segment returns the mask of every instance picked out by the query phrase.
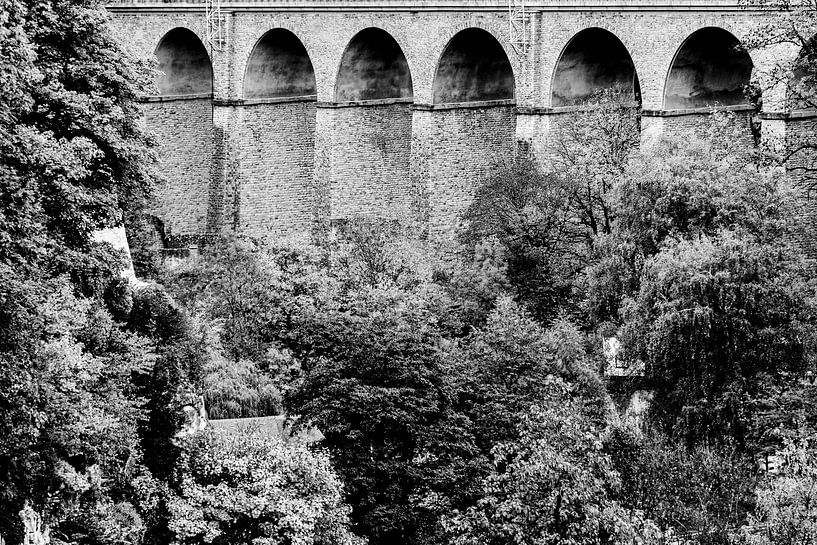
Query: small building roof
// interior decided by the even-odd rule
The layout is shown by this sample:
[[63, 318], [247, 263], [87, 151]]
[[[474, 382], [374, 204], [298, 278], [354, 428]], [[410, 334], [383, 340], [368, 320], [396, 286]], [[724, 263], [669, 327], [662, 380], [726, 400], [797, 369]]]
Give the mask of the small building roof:
[[271, 437], [276, 437], [287, 443], [294, 442], [309, 444], [315, 443], [324, 439], [323, 435], [317, 427], [309, 426], [293, 434], [292, 423], [286, 415], [249, 418], [225, 419], [209, 419], [209, 425], [213, 428], [235, 433], [258, 433]]

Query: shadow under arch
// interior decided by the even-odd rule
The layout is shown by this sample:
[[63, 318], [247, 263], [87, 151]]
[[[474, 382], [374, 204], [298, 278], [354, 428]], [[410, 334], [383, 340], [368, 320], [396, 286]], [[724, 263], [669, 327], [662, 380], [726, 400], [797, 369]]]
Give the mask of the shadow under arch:
[[213, 89], [213, 72], [210, 57], [204, 45], [196, 34], [187, 28], [176, 27], [165, 34], [160, 41], [154, 53], [158, 61], [158, 69], [161, 73], [158, 77], [156, 83], [160, 96], [177, 96], [211, 94]]
[[666, 80], [664, 96], [664, 109], [668, 110], [701, 108], [716, 106], [730, 106], [746, 104], [745, 90], [750, 81], [753, 68], [753, 63], [749, 54], [736, 37], [727, 30], [717, 27], [705, 27], [692, 33], [679, 48], [671, 64]]
[[551, 104], [554, 108], [579, 104], [592, 97], [595, 92], [604, 89], [619, 89], [634, 102], [641, 102], [641, 92], [637, 73], [631, 55], [618, 37], [611, 32], [601, 28], [595, 27], [582, 30], [572, 37], [563, 50], [555, 68], [551, 86]]
[[317, 85], [313, 65], [304, 45], [294, 33], [286, 29], [278, 28], [267, 31], [258, 41], [251, 52], [245, 71], [243, 89], [244, 99], [306, 97], [317, 95]]
[[432, 87], [434, 104], [471, 102], [515, 99], [515, 80], [512, 66], [504, 49], [497, 39], [489, 32], [481, 28], [471, 27], [458, 32], [448, 43], [438, 62]]
[[376, 27], [369, 27], [358, 32], [348, 43], [342, 56], [337, 75], [334, 97], [337, 102], [344, 102], [386, 99], [410, 99], [413, 95], [412, 79], [408, 63], [402, 49], [393, 36], [386, 31]]

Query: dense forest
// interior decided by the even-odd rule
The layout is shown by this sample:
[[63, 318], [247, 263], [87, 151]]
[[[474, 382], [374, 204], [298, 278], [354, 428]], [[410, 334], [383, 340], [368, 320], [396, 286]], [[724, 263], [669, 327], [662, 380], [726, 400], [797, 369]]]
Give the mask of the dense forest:
[[[615, 89], [602, 91], [559, 126], [544, 162], [521, 150], [480, 179], [455, 241], [430, 241], [414, 222], [353, 218], [309, 239], [215, 237], [189, 258], [167, 258], [151, 246], [147, 216], [162, 179], [151, 136], [141, 123], [138, 99], [153, 86], [154, 66], [125, 52], [109, 34], [106, 11], [96, 0], [0, 0], [0, 535], [5, 543], [125, 544], [382, 545], [706, 544], [785, 545], [817, 543], [817, 303], [813, 261], [801, 244], [811, 233], [802, 186], [810, 171], [786, 169], [787, 154], [773, 146], [744, 146], [746, 128], [734, 114], [714, 113], [691, 134], [641, 142], [638, 116]], [[799, 74], [794, 92], [814, 101], [817, 50], [799, 29], [814, 27], [817, 10], [793, 7], [757, 36], [756, 47], [800, 41], [808, 52], [774, 79]], [[293, 431], [320, 429], [321, 442], [287, 441], [251, 430], [185, 432], [184, 409], [202, 397], [211, 419], [288, 415]], [[127, 256], [94, 237], [98, 229], [126, 225], [139, 282], [121, 277]], [[612, 340], [620, 373], [609, 373]]]

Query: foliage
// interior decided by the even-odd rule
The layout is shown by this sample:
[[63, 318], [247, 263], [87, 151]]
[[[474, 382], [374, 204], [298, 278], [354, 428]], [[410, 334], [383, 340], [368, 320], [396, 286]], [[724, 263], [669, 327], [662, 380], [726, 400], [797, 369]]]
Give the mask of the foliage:
[[771, 387], [767, 389], [764, 396], [757, 403], [757, 418], [755, 426], [759, 434], [759, 442], [762, 447], [762, 453], [766, 454], [773, 453], [788, 441], [790, 442], [801, 435], [812, 435], [817, 433], [817, 384], [814, 379], [814, 349], [810, 347], [806, 355], [809, 361], [809, 370]]
[[310, 451], [305, 445], [285, 445], [280, 440], [256, 434], [235, 434], [211, 432], [191, 438], [185, 446], [184, 456], [178, 468], [179, 489], [168, 503], [170, 517], [169, 528], [174, 534], [173, 543], [184, 544], [222, 543], [243, 544], [351, 545], [364, 542], [349, 532], [348, 509], [342, 502], [342, 485], [333, 472], [328, 457], [323, 453]]
[[640, 512], [667, 533], [681, 534], [698, 533], [698, 542], [728, 544], [735, 529], [744, 523], [753, 502], [753, 489], [755, 482], [755, 466], [754, 461], [732, 449], [697, 446], [689, 449], [683, 444], [674, 444], [659, 433], [644, 434], [625, 426], [616, 425], [605, 439], [605, 451], [609, 453], [621, 480], [621, 487], [614, 497], [626, 507]]
[[646, 263], [639, 293], [625, 311], [624, 337], [629, 357], [645, 361], [657, 387], [654, 413], [664, 425], [692, 441], [734, 439], [742, 446], [757, 438], [757, 431], [752, 429], [756, 400], [771, 386], [787, 379], [788, 374], [803, 372], [808, 364], [806, 353], [810, 343], [811, 301], [800, 264], [786, 246], [763, 245], [724, 231], [718, 238], [704, 237], [671, 245]]
[[[36, 322], [29, 326], [39, 333], [27, 350], [0, 353], [0, 403], [4, 408], [0, 422], [0, 482], [0, 511], [7, 538], [14, 542], [21, 538], [16, 514], [28, 500], [42, 513], [55, 539], [70, 542], [83, 536], [89, 536], [101, 543], [108, 543], [113, 531], [110, 521], [114, 511], [128, 511], [128, 479], [123, 470], [127, 463], [137, 467], [141, 458], [137, 425], [143, 414], [143, 403], [132, 381], [147, 374], [153, 362], [152, 348], [144, 339], [122, 332], [104, 310], [90, 300], [74, 296], [70, 282], [62, 276], [42, 286], [50, 288], [31, 303], [36, 314]], [[138, 530], [139, 523], [136, 519], [134, 525], [116, 530], [125, 533]]]
[[655, 537], [658, 533], [652, 525], [621, 507], [610, 496], [619, 487], [619, 480], [610, 460], [602, 451], [601, 430], [588, 419], [580, 397], [574, 397], [569, 385], [557, 377], [549, 377], [540, 386], [548, 393], [519, 420], [519, 440], [500, 444], [493, 450], [494, 467], [484, 484], [484, 496], [476, 506], [462, 513], [455, 513], [448, 523], [449, 530], [453, 535], [452, 544], [469, 545], [500, 543], [527, 544], [571, 544], [632, 543], [643, 536]]
[[289, 405], [306, 420], [314, 422], [326, 437], [323, 444], [329, 449], [346, 484], [348, 500], [353, 507], [353, 526], [374, 543], [410, 542], [417, 523], [409, 502], [409, 495], [425, 477], [415, 461], [425, 437], [445, 416], [450, 403], [438, 348], [440, 340], [424, 302], [412, 294], [395, 290], [369, 289], [359, 293], [345, 307], [304, 315], [296, 328], [300, 336], [294, 353], [305, 369], [303, 384], [290, 396]]
[[179, 264], [165, 271], [163, 282], [170, 288], [175, 299], [192, 315], [209, 324], [215, 331], [226, 357], [235, 362], [245, 359], [253, 361], [263, 370], [275, 364], [276, 351], [287, 346], [287, 338], [298, 333], [292, 330], [296, 316], [314, 306], [322, 307], [337, 301], [343, 280], [335, 274], [336, 262], [327, 250], [292, 239], [259, 241], [235, 237], [223, 237], [210, 246], [202, 255]]
[[760, 240], [767, 241], [793, 235], [797, 226], [790, 216], [798, 211], [797, 197], [784, 177], [783, 171], [770, 165], [764, 155], [735, 148], [732, 143], [739, 140], [742, 129], [731, 114], [714, 114], [700, 127], [701, 133], [698, 138], [669, 137], [653, 142], [634, 158], [616, 190], [618, 229], [636, 237], [636, 242], [649, 255], [656, 253], [664, 241], [671, 238], [711, 235], [722, 229], [740, 230]]
[[815, 21], [817, 11], [812, 3], [787, 0], [741, 0], [746, 7], [766, 10], [765, 22], [745, 38], [746, 46], [752, 49], [767, 49], [776, 53], [776, 62], [755, 76], [758, 84], [763, 90], [770, 90], [781, 85], [786, 89], [789, 106], [795, 109], [802, 108], [812, 108], [817, 105], [815, 93], [817, 81], [817, 43], [814, 39], [817, 28]]
[[359, 288], [365, 286], [395, 286], [405, 289], [411, 289], [429, 278], [432, 263], [428, 260], [429, 254], [421, 250], [409, 234], [406, 228], [398, 223], [388, 224], [364, 218], [353, 218], [346, 227], [346, 240], [336, 242], [335, 254], [336, 268], [350, 288]]
[[543, 330], [531, 317], [508, 298], [500, 298], [485, 325], [461, 341], [456, 349], [450, 352], [454, 373], [461, 378], [457, 386], [459, 393], [458, 406], [473, 422], [478, 446], [486, 455], [495, 444], [509, 440], [514, 436], [514, 426], [520, 416], [549, 393], [548, 376], [558, 376], [573, 383], [587, 401], [587, 407], [594, 406], [596, 420], [604, 420], [606, 396], [599, 379], [591, 369], [580, 335], [573, 325], [563, 320], [557, 321], [549, 330]]
[[[451, 318], [458, 317], [464, 327], [477, 327], [482, 326], [493, 308], [497, 297], [511, 293], [512, 287], [508, 280], [508, 268], [504, 247], [494, 236], [474, 242], [473, 250], [458, 256], [447, 275], [440, 271], [437, 280], [444, 287], [445, 293], [449, 295], [451, 304], [447, 317]], [[444, 312], [436, 312], [440, 318], [446, 317]], [[467, 329], [462, 331], [467, 334]]]
[[204, 379], [203, 384], [209, 417], [215, 419], [269, 416], [282, 413], [282, 401], [280, 392], [269, 376], [263, 373], [254, 362], [247, 360], [233, 362], [217, 357], [210, 360], [204, 370]]
[[793, 545], [814, 543], [817, 538], [817, 471], [817, 450], [815, 450], [815, 436], [800, 433], [798, 437], [789, 439], [779, 456], [783, 461], [778, 473], [765, 479], [757, 491], [757, 504], [754, 516], [750, 517], [749, 524], [744, 530], [742, 543], [749, 545]]
[[[460, 512], [473, 508], [484, 494], [484, 483], [494, 469], [493, 452], [500, 444], [509, 447], [525, 440], [518, 431], [518, 423], [534, 407], [550, 399], [552, 377], [569, 381], [573, 394], [582, 400], [580, 417], [603, 426], [608, 407], [608, 399], [598, 378], [592, 370], [586, 355], [581, 336], [572, 324], [561, 319], [547, 330], [543, 330], [528, 313], [507, 297], [500, 297], [484, 325], [446, 350], [456, 395], [454, 408], [462, 423], [460, 444], [468, 445], [471, 455], [459, 461], [445, 458], [450, 466], [458, 469], [449, 473], [438, 471], [443, 480], [431, 480], [419, 505], [433, 512], [442, 522], [454, 511]], [[446, 451], [433, 443], [430, 447], [430, 457]], [[443, 530], [437, 538], [440, 542], [447, 542], [450, 536]]]
[[250, 241], [229, 238], [225, 238], [208, 248], [204, 256], [189, 263], [181, 264], [177, 270], [172, 270], [165, 282], [170, 285], [181, 302], [193, 313], [202, 313], [217, 324], [221, 332], [221, 342], [229, 358], [235, 361], [245, 358], [258, 361], [264, 357], [269, 343], [261, 335], [280, 299], [280, 295], [276, 293], [276, 276], [280, 276], [280, 272], [266, 254]]
[[131, 329], [156, 340], [158, 356], [149, 378], [139, 383], [147, 400], [148, 417], [142, 424], [142, 442], [146, 464], [156, 477], [162, 479], [169, 478], [180, 453], [173, 439], [181, 424], [181, 408], [199, 386], [204, 368], [213, 357], [209, 348], [207, 331], [190, 318], [160, 285], [148, 285], [136, 290], [128, 325]]
[[[764, 93], [765, 99], [773, 104], [765, 107], [769, 111], [780, 111], [812, 109], [817, 105], [817, 8], [814, 3], [791, 0], [740, 0], [747, 8], [764, 10], [764, 21], [744, 38], [745, 45], [766, 57], [765, 66], [753, 75], [753, 86]], [[797, 134], [789, 131], [785, 139], [772, 140], [767, 143], [777, 154], [782, 163], [793, 173], [803, 187], [809, 190], [814, 188], [817, 169], [817, 140], [811, 130]]]
[[593, 262], [588, 269], [587, 293], [590, 318], [595, 323], [606, 321], [621, 323], [620, 309], [624, 298], [637, 292], [645, 261], [676, 240], [718, 235], [722, 230], [735, 230], [760, 242], [784, 243], [799, 237], [804, 226], [798, 220], [801, 204], [780, 169], [770, 168], [764, 156], [737, 151], [729, 144], [741, 138], [733, 116], [716, 114], [700, 127], [700, 138], [667, 137], [650, 143], [633, 156], [612, 192], [613, 207], [616, 219], [613, 232], [596, 239]]
[[480, 182], [473, 202], [465, 212], [466, 228], [461, 238], [472, 246], [477, 242], [494, 238], [504, 247], [507, 279], [513, 288], [515, 297], [526, 305], [540, 322], [547, 323], [562, 311], [578, 311], [582, 306], [580, 291], [585, 270], [590, 263], [597, 237], [611, 233], [616, 214], [614, 191], [638, 143], [638, 119], [623, 94], [615, 90], [605, 90], [596, 94], [576, 112], [561, 117], [555, 130], [553, 143], [547, 151], [552, 158], [546, 171], [533, 156], [518, 156], [497, 166], [488, 178]]
[[594, 237], [612, 232], [616, 212], [613, 193], [640, 141], [640, 121], [630, 92], [617, 88], [597, 90], [575, 113], [565, 116], [556, 123], [554, 137], [549, 150], [553, 158], [553, 170], [560, 175], [556, 178], [568, 200], [574, 223], [581, 227], [587, 246], [592, 246]]
[[532, 157], [518, 156], [494, 169], [488, 178], [479, 185], [473, 201], [465, 213], [466, 228], [462, 235], [463, 242], [473, 247], [486, 240], [495, 239], [503, 246], [506, 276], [517, 299], [527, 304], [536, 317], [545, 322], [554, 317], [571, 293], [571, 281], [575, 271], [575, 263], [566, 258], [575, 251], [575, 245], [581, 240], [572, 229], [568, 196], [562, 191], [555, 175], [543, 172]]
[[96, 1], [46, 1], [10, 0], [0, 3], [0, 281], [0, 469], [0, 525], [9, 544], [22, 541], [18, 513], [27, 499], [44, 518], [56, 541], [107, 543], [138, 539], [143, 524], [131, 503], [126, 466], [138, 471], [142, 466], [137, 424], [145, 416], [138, 384], [149, 372], [154, 358], [151, 342], [122, 330], [113, 320], [128, 312], [130, 295], [118, 279], [123, 257], [109, 246], [92, 241], [94, 231], [121, 223], [123, 214], [138, 211], [156, 181], [149, 139], [143, 131], [135, 98], [146, 89], [151, 71], [124, 51], [111, 36], [104, 7]]
[[146, 88], [151, 71], [124, 51], [112, 37], [102, 5], [93, 0], [33, 2], [25, 0], [8, 0], [0, 5], [0, 17], [4, 22], [0, 40], [0, 49], [9, 53], [0, 64], [0, 80], [4, 89], [0, 109], [0, 232], [0, 261], [22, 270], [35, 265], [50, 275], [65, 272], [81, 285], [90, 273], [97, 274], [96, 269], [115, 273], [119, 263], [90, 240], [94, 230], [121, 222], [122, 212], [138, 208], [154, 184], [153, 157], [148, 146], [149, 142], [139, 122], [139, 113], [135, 99]]

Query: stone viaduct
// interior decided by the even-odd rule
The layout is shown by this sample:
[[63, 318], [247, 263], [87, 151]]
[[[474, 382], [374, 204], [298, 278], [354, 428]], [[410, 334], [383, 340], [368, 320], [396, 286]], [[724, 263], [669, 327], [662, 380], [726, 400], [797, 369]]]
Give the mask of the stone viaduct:
[[157, 95], [143, 98], [146, 121], [156, 134], [167, 184], [161, 190], [156, 212], [170, 238], [195, 237], [227, 229], [253, 235], [306, 233], [316, 222], [339, 221], [357, 216], [419, 219], [432, 237], [449, 237], [482, 174], [523, 142], [546, 160], [548, 137], [558, 120], [596, 89], [615, 85], [624, 88], [640, 106], [642, 132], [647, 135], [683, 130], [714, 107], [741, 112], [744, 119], [761, 123], [762, 135], [781, 137], [813, 129], [812, 115], [788, 109], [783, 88], [767, 91], [760, 116], [750, 112], [742, 91], [754, 73], [798, 51], [744, 51], [738, 45], [770, 15], [721, 0], [528, 0], [525, 33], [513, 34], [507, 4], [497, 0], [224, 0], [221, 5], [224, 39], [219, 48], [208, 41], [204, 4], [180, 0], [128, 0], [107, 6], [117, 33], [130, 50], [158, 59]]

